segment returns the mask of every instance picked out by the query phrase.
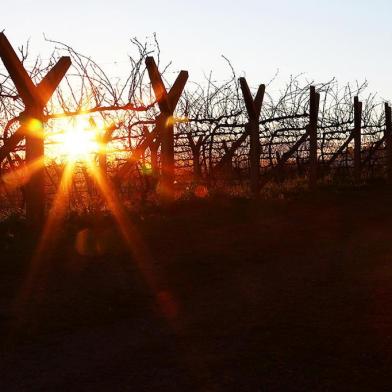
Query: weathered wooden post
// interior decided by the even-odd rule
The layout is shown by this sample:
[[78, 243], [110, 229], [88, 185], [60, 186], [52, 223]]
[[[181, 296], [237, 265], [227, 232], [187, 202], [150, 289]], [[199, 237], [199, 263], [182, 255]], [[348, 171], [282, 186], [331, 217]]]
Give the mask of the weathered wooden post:
[[260, 156], [261, 152], [260, 148], [259, 131], [259, 120], [265, 92], [265, 85], [261, 84], [258, 89], [255, 99], [253, 98], [248, 85], [246, 79], [242, 77], [239, 80], [248, 116], [248, 122], [246, 125], [250, 138], [249, 160], [250, 164], [250, 188], [253, 196], [257, 196], [260, 189]]
[[151, 138], [151, 134], [155, 131], [150, 132], [147, 126], [143, 126], [142, 130], [144, 137], [145, 135], [145, 140], [151, 140], [146, 146], [150, 151], [150, 167], [147, 167], [144, 163], [144, 175], [146, 186], [147, 186], [146, 191], [146, 197], [149, 191], [156, 191], [157, 179], [158, 181], [160, 171], [158, 157], [158, 152], [160, 145], [160, 140], [159, 135], [155, 138], [157, 139]]
[[229, 157], [224, 162], [221, 168], [220, 167], [220, 172], [223, 176], [221, 177], [225, 180], [231, 180], [233, 177], [234, 172], [233, 169], [233, 159], [234, 155], [230, 153], [230, 149], [228, 145], [226, 140], [222, 140], [222, 148], [224, 152], [224, 156], [225, 156]]
[[204, 139], [202, 135], [200, 135], [195, 143], [194, 139], [190, 133], [188, 133], [187, 136], [192, 153], [193, 159], [193, 171], [194, 181], [197, 182], [201, 179], [202, 175], [202, 169], [200, 160], [201, 150], [202, 144]]
[[45, 206], [44, 171], [43, 161], [44, 157], [44, 143], [43, 124], [44, 116], [43, 112], [44, 108], [71, 64], [70, 57], [62, 57], [37, 86], [35, 86], [9, 42], [4, 33], [0, 33], [0, 56], [10, 76], [14, 83], [19, 95], [25, 106], [25, 110], [20, 116], [20, 120], [21, 126], [7, 142], [2, 146], [0, 153], [0, 161], [4, 159], [16, 146], [23, 138], [26, 138], [26, 164], [30, 165], [38, 161], [42, 160], [42, 166], [33, 172], [26, 187], [26, 214], [28, 222], [34, 227], [38, 228], [42, 226], [44, 219]]
[[188, 71], [181, 71], [169, 92], [167, 92], [157, 66], [153, 57], [146, 57], [146, 64], [153, 90], [161, 113], [156, 120], [156, 127], [160, 136], [161, 144], [161, 173], [160, 190], [164, 199], [172, 199], [174, 195], [174, 120], [173, 114], [186, 83], [188, 78]]
[[[26, 165], [28, 166], [40, 160], [44, 159], [44, 131], [42, 113], [39, 107], [31, 107], [25, 111], [25, 118], [23, 121], [28, 131], [26, 135]], [[44, 166], [42, 165], [36, 172], [32, 174], [30, 179], [26, 185], [26, 216], [28, 221], [34, 226], [40, 227], [44, 221], [45, 207], [45, 175]]]
[[359, 183], [361, 179], [361, 130], [362, 108], [362, 102], [359, 101], [358, 96], [355, 96], [354, 99], [354, 178], [356, 183]]
[[[158, 136], [155, 140], [151, 140], [151, 141], [148, 146], [150, 152], [151, 174], [151, 176], [155, 179], [159, 177], [159, 170], [158, 155], [158, 151], [160, 144], [160, 140]], [[145, 139], [149, 138], [149, 137], [151, 133], [149, 131], [147, 126], [143, 126], [143, 135], [147, 138]]]
[[310, 98], [309, 121], [308, 130], [310, 139], [309, 143], [310, 151], [309, 150], [310, 158], [309, 185], [311, 189], [315, 188], [317, 184], [318, 173], [317, 172], [318, 159], [317, 152], [317, 127], [318, 115], [320, 99], [320, 94], [316, 92], [315, 87], [311, 85], [310, 90]]
[[387, 175], [387, 181], [390, 186], [392, 183], [392, 112], [391, 108], [388, 103], [385, 103], [385, 116], [386, 124], [384, 136], [385, 138], [386, 157]]

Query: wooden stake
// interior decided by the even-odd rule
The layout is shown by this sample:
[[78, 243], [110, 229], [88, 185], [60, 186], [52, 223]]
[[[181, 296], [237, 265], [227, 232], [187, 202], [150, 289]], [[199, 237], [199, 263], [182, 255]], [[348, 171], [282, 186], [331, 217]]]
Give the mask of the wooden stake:
[[315, 87], [311, 85], [310, 90], [310, 103], [308, 133], [309, 131], [310, 141], [309, 145], [310, 147], [310, 162], [309, 181], [309, 185], [311, 189], [315, 188], [317, 184], [317, 166], [318, 162], [317, 151], [317, 126], [319, 106], [320, 98], [320, 94], [316, 93]]
[[359, 183], [361, 179], [361, 130], [362, 108], [362, 102], [360, 102], [357, 96], [354, 99], [354, 178], [356, 183]]
[[161, 112], [156, 121], [156, 127], [160, 135], [161, 145], [161, 178], [160, 189], [164, 198], [168, 199], [172, 199], [174, 195], [174, 122], [173, 114], [186, 83], [188, 78], [188, 71], [181, 71], [169, 92], [167, 92], [157, 66], [153, 57], [146, 57], [146, 65], [157, 102]]
[[250, 140], [249, 160], [250, 164], [250, 186], [252, 195], [257, 196], [260, 189], [260, 156], [261, 152], [259, 134], [259, 120], [265, 92], [265, 85], [260, 85], [254, 100], [253, 98], [246, 80], [245, 78], [240, 78], [239, 80], [249, 120], [248, 124], [245, 126], [247, 131], [249, 132]]
[[48, 73], [38, 86], [35, 86], [8, 40], [4, 34], [0, 32], [0, 56], [25, 106], [25, 111], [20, 117], [21, 126], [9, 140], [5, 142], [4, 146], [0, 149], [0, 161], [6, 157], [25, 136], [26, 140], [26, 164], [30, 165], [42, 159], [42, 167], [37, 169], [31, 176], [26, 188], [26, 213], [27, 219], [30, 225], [37, 229], [42, 227], [44, 221], [45, 205], [45, 173], [43, 163], [44, 158], [43, 111], [45, 106], [71, 64], [70, 57], [62, 57], [59, 61]]
[[390, 186], [392, 183], [392, 112], [391, 108], [388, 103], [385, 103], [385, 118], [386, 122], [385, 135], [386, 159], [387, 173], [387, 181]]

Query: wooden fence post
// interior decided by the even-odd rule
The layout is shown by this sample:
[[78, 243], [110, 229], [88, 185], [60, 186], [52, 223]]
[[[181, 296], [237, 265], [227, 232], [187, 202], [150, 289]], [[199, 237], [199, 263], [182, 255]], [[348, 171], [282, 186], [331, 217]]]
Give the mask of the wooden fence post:
[[249, 133], [250, 137], [250, 148], [249, 152], [250, 172], [250, 186], [252, 195], [257, 196], [260, 190], [260, 156], [261, 152], [259, 134], [259, 120], [265, 92], [265, 85], [260, 85], [255, 98], [253, 98], [248, 85], [246, 79], [242, 77], [239, 80], [248, 116], [249, 121], [245, 126]]
[[359, 183], [361, 179], [361, 130], [362, 108], [362, 104], [359, 100], [357, 95], [354, 99], [354, 178], [356, 183]]
[[[41, 227], [44, 221], [45, 209], [45, 174], [44, 165], [42, 162], [42, 166], [35, 172], [31, 176], [25, 188], [26, 194], [26, 217], [29, 223], [34, 227]], [[25, 159], [28, 167], [35, 162], [44, 159], [44, 130], [42, 113], [39, 107], [26, 109], [25, 125], [28, 130], [26, 137], [26, 154]]]
[[320, 94], [316, 93], [315, 87], [311, 85], [310, 90], [310, 98], [309, 121], [309, 130], [310, 141], [309, 145], [310, 149], [310, 162], [309, 181], [309, 185], [311, 189], [315, 188], [317, 184], [317, 179], [318, 175], [317, 170], [318, 159], [317, 152], [317, 126], [319, 106], [320, 98]]
[[[158, 178], [159, 174], [158, 154], [158, 150], [160, 145], [160, 141], [158, 137], [156, 141], [152, 140], [149, 145], [148, 147], [150, 151], [151, 174], [151, 175], [154, 179]], [[143, 126], [143, 134], [147, 139], [150, 134], [150, 133], [147, 126]]]
[[390, 186], [392, 183], [392, 112], [391, 108], [388, 103], [385, 103], [385, 116], [386, 124], [384, 136], [385, 138], [386, 155], [387, 177], [387, 182]]
[[43, 110], [55, 90], [71, 64], [70, 57], [62, 57], [48, 73], [40, 83], [36, 86], [31, 79], [5, 35], [0, 32], [0, 56], [11, 78], [14, 83], [19, 95], [25, 106], [25, 110], [20, 116], [21, 127], [17, 130], [11, 138], [5, 142], [0, 151], [0, 162], [10, 153], [23, 138], [26, 138], [26, 164], [29, 165], [41, 161], [41, 165], [31, 176], [26, 188], [26, 216], [28, 221], [31, 226], [38, 228], [42, 227], [44, 221], [45, 205], [45, 184], [44, 157]]
[[188, 78], [188, 71], [181, 71], [169, 92], [167, 92], [157, 66], [153, 57], [146, 57], [146, 64], [153, 90], [161, 113], [156, 120], [156, 127], [160, 136], [161, 144], [161, 175], [160, 188], [163, 198], [172, 199], [174, 195], [174, 121], [173, 114], [186, 83]]
[[187, 136], [192, 153], [193, 159], [193, 176], [195, 183], [199, 182], [202, 177], [202, 168], [200, 160], [201, 152], [201, 147], [204, 139], [202, 135], [200, 135], [195, 143], [194, 139], [190, 133], [188, 133]]

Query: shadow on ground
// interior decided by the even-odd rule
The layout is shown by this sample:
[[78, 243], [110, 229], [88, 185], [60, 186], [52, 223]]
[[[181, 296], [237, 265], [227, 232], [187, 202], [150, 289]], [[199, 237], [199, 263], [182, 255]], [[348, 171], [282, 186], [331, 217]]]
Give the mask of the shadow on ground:
[[[69, 223], [59, 244], [55, 245], [36, 274], [30, 290], [25, 294], [26, 281], [32, 268], [29, 236], [21, 224], [2, 225], [2, 253], [0, 265], [0, 329], [1, 334], [0, 387], [2, 391], [263, 391], [348, 391], [388, 389], [390, 384], [392, 341], [392, 193], [385, 190], [358, 190], [320, 195], [308, 194], [298, 198], [275, 201], [223, 200], [179, 203], [162, 211], [152, 211], [131, 218], [150, 252], [152, 262], [143, 274], [120, 240], [114, 224], [106, 218], [97, 223], [82, 220]], [[97, 237], [105, 246], [86, 245], [83, 250], [76, 251], [77, 234], [86, 229], [91, 230], [92, 244]], [[158, 275], [165, 291], [157, 293], [145, 281], [145, 274]]]

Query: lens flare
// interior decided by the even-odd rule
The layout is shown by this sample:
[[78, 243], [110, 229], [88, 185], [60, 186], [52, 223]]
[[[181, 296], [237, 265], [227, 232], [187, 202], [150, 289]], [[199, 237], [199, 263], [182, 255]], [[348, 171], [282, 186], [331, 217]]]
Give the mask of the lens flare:
[[40, 120], [33, 118], [31, 119], [30, 119], [24, 124], [24, 128], [27, 136], [34, 137], [43, 138], [44, 136], [44, 128], [43, 124]]
[[7, 173], [3, 174], [0, 178], [0, 182], [6, 185], [9, 190], [11, 190], [22, 186], [27, 183], [30, 179], [32, 175], [33, 175], [39, 170], [44, 167], [44, 158], [40, 158], [28, 164], [24, 164], [19, 167], [14, 168], [12, 167]]

